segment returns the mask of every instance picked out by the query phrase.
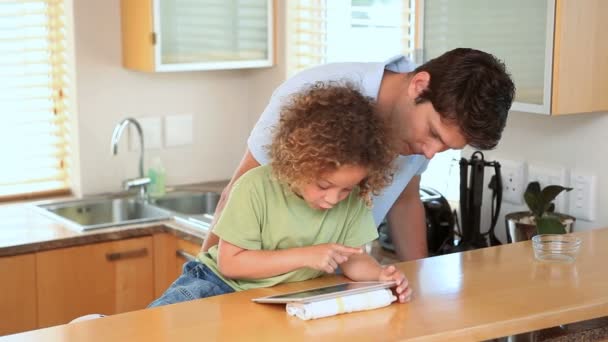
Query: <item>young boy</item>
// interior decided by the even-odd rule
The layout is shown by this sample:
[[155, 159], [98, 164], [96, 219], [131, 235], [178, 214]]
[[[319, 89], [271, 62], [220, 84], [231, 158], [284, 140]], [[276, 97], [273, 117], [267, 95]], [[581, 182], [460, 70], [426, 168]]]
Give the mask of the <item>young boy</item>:
[[408, 301], [411, 293], [404, 275], [393, 266], [382, 267], [370, 256], [363, 252], [363, 246], [377, 238], [377, 232], [370, 209], [371, 196], [392, 181], [393, 163], [396, 153], [393, 141], [389, 141], [389, 129], [379, 117], [373, 114], [373, 103], [351, 86], [332, 83], [319, 83], [293, 96], [288, 105], [284, 107], [270, 147], [271, 164], [250, 170], [237, 181], [214, 231], [220, 238], [219, 244], [200, 254], [198, 260], [185, 263], [182, 274], [163, 295], [152, 303], [151, 307], [260, 287], [269, 287], [280, 283], [307, 280], [335, 271], [339, 266], [345, 275], [355, 281], [397, 281], [396, 293], [400, 302]]

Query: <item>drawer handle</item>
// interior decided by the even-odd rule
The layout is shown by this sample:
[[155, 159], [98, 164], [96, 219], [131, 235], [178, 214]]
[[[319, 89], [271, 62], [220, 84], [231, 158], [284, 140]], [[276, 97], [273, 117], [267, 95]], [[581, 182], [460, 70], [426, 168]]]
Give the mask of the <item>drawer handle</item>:
[[119, 252], [110, 253], [106, 253], [106, 259], [109, 261], [115, 261], [123, 259], [140, 257], [145, 256], [149, 253], [147, 248], [141, 248], [141, 249]]
[[180, 249], [176, 251], [176, 255], [185, 259], [188, 261], [192, 261], [196, 260], [196, 257], [189, 253], [183, 250]]

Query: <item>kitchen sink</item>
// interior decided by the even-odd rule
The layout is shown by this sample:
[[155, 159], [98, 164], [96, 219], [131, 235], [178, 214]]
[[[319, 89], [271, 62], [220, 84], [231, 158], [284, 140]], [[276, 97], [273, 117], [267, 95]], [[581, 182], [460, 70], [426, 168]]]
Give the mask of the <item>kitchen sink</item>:
[[160, 208], [165, 209], [173, 213], [176, 220], [181, 221], [186, 221], [199, 227], [205, 229], [209, 228], [213, 219], [213, 215], [220, 198], [220, 194], [215, 192], [173, 192], [159, 198], [154, 198], [150, 199], [150, 203]]
[[220, 194], [213, 192], [183, 192], [171, 192], [160, 198], [151, 198], [148, 202], [144, 202], [134, 197], [112, 197], [112, 196], [61, 202], [44, 203], [35, 205], [38, 210], [42, 210], [46, 215], [52, 217], [84, 231], [100, 228], [165, 220], [173, 218], [205, 230], [209, 228], [213, 219], [213, 214], [220, 198]]
[[154, 206], [139, 201], [135, 198], [97, 198], [45, 204], [40, 204], [36, 206], [52, 216], [71, 224], [75, 225], [82, 230], [88, 230], [130, 224], [142, 223], [163, 220], [171, 218], [171, 214]]
[[150, 203], [154, 205], [180, 214], [191, 215], [213, 214], [221, 196], [215, 192], [205, 192], [201, 193], [189, 192], [175, 192], [173, 193], [169, 193], [163, 197], [150, 199]]

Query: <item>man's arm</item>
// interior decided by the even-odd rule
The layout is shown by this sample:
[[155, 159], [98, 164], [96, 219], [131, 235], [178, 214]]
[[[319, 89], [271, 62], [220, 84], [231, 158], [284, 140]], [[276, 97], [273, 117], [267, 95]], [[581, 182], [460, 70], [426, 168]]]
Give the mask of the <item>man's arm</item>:
[[415, 176], [411, 180], [388, 212], [387, 219], [389, 226], [393, 243], [395, 247], [397, 255], [400, 260], [410, 260], [422, 258], [428, 256], [425, 215], [424, 208], [419, 196], [420, 176]]
[[220, 199], [216, 208], [209, 232], [202, 245], [201, 251], [205, 252], [214, 245], [218, 244], [219, 240], [218, 236], [213, 233], [212, 230], [220, 216], [226, 203], [233, 185], [241, 176], [251, 169], [261, 165], [257, 160], [256, 160], [248, 149], [247, 149], [239, 165], [233, 175], [228, 185], [223, 190], [221, 194]]

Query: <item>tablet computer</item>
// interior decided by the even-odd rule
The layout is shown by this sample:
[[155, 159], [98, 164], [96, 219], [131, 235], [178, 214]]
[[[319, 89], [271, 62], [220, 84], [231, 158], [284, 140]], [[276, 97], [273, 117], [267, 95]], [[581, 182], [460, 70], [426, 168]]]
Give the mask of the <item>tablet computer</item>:
[[258, 303], [280, 303], [303, 302], [311, 302], [338, 297], [380, 289], [393, 287], [396, 283], [393, 281], [388, 282], [348, 282], [322, 287], [304, 290], [277, 295], [255, 298], [251, 300]]

